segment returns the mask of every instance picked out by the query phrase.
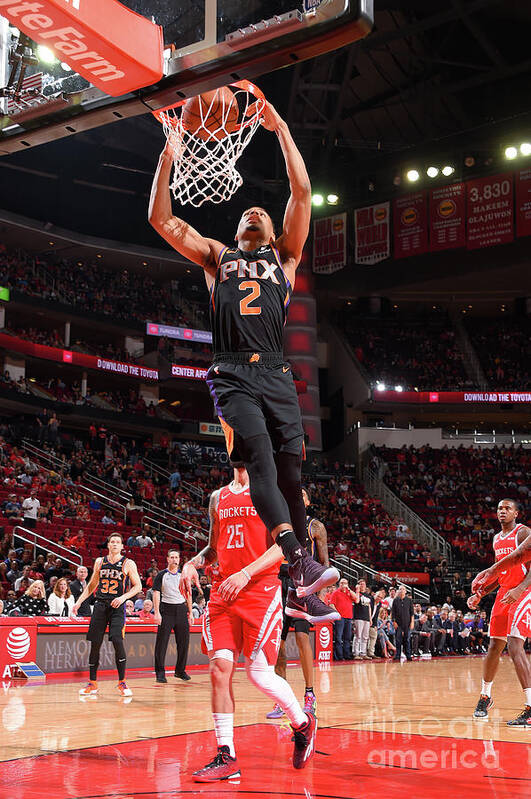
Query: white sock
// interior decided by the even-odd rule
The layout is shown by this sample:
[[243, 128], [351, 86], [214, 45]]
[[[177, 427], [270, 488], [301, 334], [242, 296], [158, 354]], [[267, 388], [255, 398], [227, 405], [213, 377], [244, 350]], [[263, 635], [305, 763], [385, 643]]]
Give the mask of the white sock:
[[233, 729], [234, 713], [213, 713], [213, 717], [216, 737], [218, 746], [222, 746], [225, 745], [229, 747], [231, 756], [235, 758], [235, 752], [233, 736]]
[[249, 678], [254, 685], [267, 696], [281, 707], [294, 727], [299, 727], [307, 723], [307, 717], [300, 705], [289, 683], [274, 672], [274, 667], [267, 663], [264, 653], [260, 651], [253, 662], [246, 658], [246, 671]]
[[481, 694], [487, 696], [491, 699], [491, 693], [493, 682], [486, 682], [482, 680]]
[[526, 705], [531, 706], [531, 687], [524, 689], [525, 699], [526, 701]]

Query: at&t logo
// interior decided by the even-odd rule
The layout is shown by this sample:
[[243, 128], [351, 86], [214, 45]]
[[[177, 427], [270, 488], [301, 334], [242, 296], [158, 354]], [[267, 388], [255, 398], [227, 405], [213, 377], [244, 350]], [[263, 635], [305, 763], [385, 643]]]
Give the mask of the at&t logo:
[[6, 647], [9, 654], [14, 660], [22, 660], [29, 650], [31, 642], [30, 635], [26, 629], [22, 627], [15, 627], [10, 632], [6, 641]]
[[330, 631], [328, 627], [321, 627], [319, 631], [319, 638], [320, 646], [324, 649], [328, 649], [330, 642]]

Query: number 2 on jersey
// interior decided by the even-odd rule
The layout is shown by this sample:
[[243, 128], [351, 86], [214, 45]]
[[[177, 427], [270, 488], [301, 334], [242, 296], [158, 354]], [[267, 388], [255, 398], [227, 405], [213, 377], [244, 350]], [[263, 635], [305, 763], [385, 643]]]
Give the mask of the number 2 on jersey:
[[229, 535], [228, 536], [227, 549], [241, 549], [245, 547], [244, 541], [244, 537], [243, 524], [236, 524], [234, 525], [228, 525], [227, 530]]
[[249, 304], [260, 297], [260, 284], [254, 280], [247, 280], [239, 284], [239, 290], [244, 291], [250, 288], [250, 292], [240, 301], [240, 313], [242, 316], [247, 315], [257, 315], [261, 314], [261, 306], [249, 307]]

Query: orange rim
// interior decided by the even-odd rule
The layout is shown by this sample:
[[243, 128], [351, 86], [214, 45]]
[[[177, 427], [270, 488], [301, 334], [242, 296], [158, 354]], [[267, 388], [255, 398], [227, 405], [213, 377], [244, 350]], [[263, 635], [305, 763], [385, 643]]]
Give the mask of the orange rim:
[[[191, 98], [185, 98], [179, 101], [152, 112], [153, 116], [161, 123], [165, 122], [174, 127], [177, 125], [177, 119], [172, 119], [166, 112], [182, 106]], [[253, 95], [257, 100], [261, 100], [264, 104], [267, 102], [263, 92], [254, 84], [247, 80], [242, 80], [227, 85], [247, 92]], [[251, 124], [255, 116], [261, 112], [258, 111], [246, 120], [235, 127], [235, 132]]]

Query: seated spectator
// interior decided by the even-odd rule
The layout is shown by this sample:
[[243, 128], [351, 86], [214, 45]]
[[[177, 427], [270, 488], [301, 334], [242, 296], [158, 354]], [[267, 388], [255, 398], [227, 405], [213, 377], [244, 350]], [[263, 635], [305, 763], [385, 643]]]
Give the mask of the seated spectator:
[[196, 602], [193, 603], [192, 608], [192, 614], [195, 620], [201, 617], [204, 613], [205, 607], [206, 605], [204, 596], [199, 595], [197, 598]]
[[28, 585], [32, 583], [35, 578], [31, 578], [30, 574], [31, 570], [31, 565], [27, 565], [23, 567], [21, 576], [16, 579], [14, 583], [14, 589], [18, 595], [20, 594], [22, 581], [26, 581]]
[[130, 599], [127, 599], [125, 605], [125, 613], [126, 617], [136, 617], [137, 615], [135, 610], [135, 606], [134, 602]]
[[17, 599], [13, 606], [15, 610], [21, 615], [28, 616], [43, 616], [47, 614], [48, 610], [48, 606], [46, 601], [44, 583], [40, 580], [36, 580], [29, 586], [23, 595]]
[[116, 520], [114, 519], [113, 512], [109, 510], [108, 512], [107, 510], [101, 519], [101, 523], [108, 525], [116, 525]]
[[143, 603], [142, 609], [137, 614], [139, 619], [146, 621], [154, 622], [153, 602], [146, 598]]
[[392, 642], [390, 637], [394, 637], [394, 628], [389, 616], [387, 609], [382, 607], [379, 611], [377, 625], [377, 639], [382, 651], [383, 658], [392, 658], [396, 652], [396, 648]]
[[56, 582], [52, 592], [48, 598], [48, 607], [51, 615], [63, 616], [70, 617], [75, 600], [71, 593], [66, 577], [61, 577]]
[[136, 541], [136, 545], [142, 548], [149, 546], [153, 547], [154, 545], [153, 539], [144, 533], [144, 532], [137, 536]]

